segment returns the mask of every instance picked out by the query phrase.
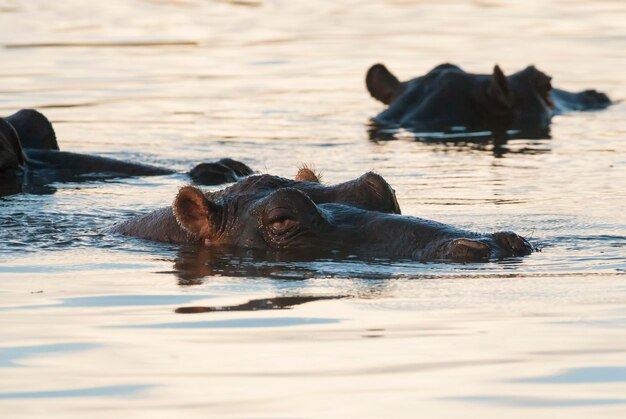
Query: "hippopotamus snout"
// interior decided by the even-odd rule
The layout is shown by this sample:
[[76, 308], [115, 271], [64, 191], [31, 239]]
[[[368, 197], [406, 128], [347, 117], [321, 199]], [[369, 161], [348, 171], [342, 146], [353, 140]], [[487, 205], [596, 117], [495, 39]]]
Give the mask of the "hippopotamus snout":
[[497, 232], [492, 235], [493, 239], [496, 243], [498, 248], [496, 253], [492, 256], [496, 257], [521, 256], [530, 254], [534, 249], [532, 245], [524, 238], [513, 232], [507, 231], [502, 232]]
[[528, 255], [533, 251], [533, 247], [527, 240], [513, 232], [497, 232], [490, 235], [476, 238], [458, 238], [447, 241], [437, 249], [431, 257], [464, 261], [521, 256]]
[[359, 211], [336, 205], [320, 205], [325, 219], [330, 228], [327, 230], [332, 237], [332, 243], [364, 255], [425, 261], [431, 260], [478, 261], [490, 259], [519, 256], [530, 254], [533, 250], [532, 246], [523, 238], [513, 232], [498, 232], [490, 234], [481, 234], [460, 229], [434, 221], [391, 213], [376, 213], [365, 211]]

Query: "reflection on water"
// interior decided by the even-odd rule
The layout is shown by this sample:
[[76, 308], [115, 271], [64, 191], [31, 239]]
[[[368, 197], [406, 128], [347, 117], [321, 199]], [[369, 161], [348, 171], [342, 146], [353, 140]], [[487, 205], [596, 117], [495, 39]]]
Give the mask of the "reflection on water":
[[468, 396], [466, 397], [452, 398], [448, 400], [459, 401], [481, 403], [498, 405], [506, 407], [527, 408], [531, 408], [546, 407], [550, 408], [561, 407], [580, 407], [603, 406], [622, 405], [626, 404], [626, 399], [622, 398], [609, 399], [605, 398], [593, 399], [555, 398], [543, 397], [520, 397], [514, 396], [510, 397], [494, 396]]
[[21, 366], [22, 364], [15, 361], [35, 356], [58, 352], [70, 352], [91, 349], [97, 347], [97, 345], [86, 343], [59, 343], [59, 344], [13, 347], [0, 347], [0, 368], [13, 367]]
[[[382, 367], [372, 367], [360, 369], [352, 369], [340, 368], [332, 370], [317, 370], [313, 371], [305, 370], [281, 372], [267, 372], [267, 374], [273, 377], [300, 377], [305, 376], [310, 377], [357, 376], [378, 375], [382, 374], [389, 375], [400, 375], [418, 372], [436, 371], [454, 369], [466, 367], [478, 367], [486, 365], [502, 365], [513, 364], [520, 361], [512, 359], [489, 359], [487, 360], [471, 360], [452, 362], [438, 362], [399, 364], [390, 363]], [[229, 375], [254, 376], [254, 373], [246, 372]]]
[[188, 41], [153, 41], [151, 42], [70, 42], [56, 43], [52, 42], [46, 43], [13, 43], [5, 44], [4, 47], [10, 49], [50, 48], [60, 48], [83, 47], [93, 48], [102, 47], [113, 47], [117, 48], [124, 47], [160, 47], [183, 46], [193, 47], [198, 46], [198, 42]]
[[[549, 143], [540, 140], [547, 140], [551, 139], [549, 128], [535, 130], [495, 131], [471, 132], [414, 132], [400, 128], [379, 127], [371, 122], [367, 130], [370, 141], [374, 143], [406, 139], [417, 141], [436, 146], [444, 146], [447, 150], [461, 153], [470, 151], [485, 151], [497, 158], [503, 157], [507, 154], [541, 154], [550, 152]], [[510, 140], [524, 140], [514, 142], [513, 146], [509, 145]]]
[[190, 302], [194, 300], [212, 298], [208, 295], [138, 295], [136, 294], [131, 296], [123, 295], [92, 296], [88, 297], [78, 297], [63, 299], [55, 304], [18, 306], [9, 306], [0, 308], [0, 310], [5, 309], [13, 310], [18, 309], [22, 310], [27, 309], [41, 309], [57, 307], [59, 308], [70, 307], [84, 308], [107, 307], [147, 306], [155, 305], [160, 306], [170, 304], [178, 304]]
[[176, 313], [187, 314], [213, 312], [236, 311], [280, 310], [289, 309], [299, 305], [314, 301], [326, 300], [346, 298], [342, 296], [291, 296], [287, 297], [281, 297], [258, 299], [251, 300], [246, 303], [228, 306], [206, 307], [201, 306], [185, 307], [180, 307], [175, 310]]
[[567, 383], [571, 384], [586, 383], [621, 382], [626, 382], [626, 367], [620, 366], [612, 366], [610, 367], [593, 367], [577, 368], [565, 371], [557, 374], [541, 377], [535, 377], [518, 380], [518, 382], [531, 383]]
[[36, 172], [27, 172], [23, 174], [10, 174], [0, 175], [0, 197], [13, 195], [21, 193], [40, 195], [48, 195], [53, 194], [58, 190], [53, 184], [62, 183], [91, 183], [99, 181], [114, 180], [120, 176], [104, 174], [77, 174], [72, 171], [66, 171], [58, 170], [52, 171], [40, 170]]
[[151, 387], [148, 385], [121, 385], [115, 386], [94, 387], [71, 389], [43, 391], [21, 392], [16, 392], [0, 393], [0, 399], [29, 399], [52, 398], [72, 398], [95, 397], [111, 397], [130, 396], [135, 395]]
[[298, 260], [234, 250], [176, 246], [102, 234], [114, 222], [170, 204], [186, 177], [178, 175], [122, 179], [63, 179], [50, 183], [27, 174], [0, 192], [0, 410], [21, 418], [57, 417], [61, 418], [108, 417], [136, 412], [147, 417], [286, 417], [303, 416], [322, 417], [466, 417], [468, 407], [476, 417], [519, 417], [623, 418], [625, 392], [623, 335], [626, 303], [626, 148], [625, 105], [622, 101], [604, 111], [555, 116], [548, 132], [506, 132], [474, 137], [460, 132], [439, 134], [373, 129], [368, 122], [384, 108], [368, 96], [364, 83], [365, 70], [377, 61], [387, 63], [400, 74], [422, 74], [440, 62], [457, 62], [469, 71], [482, 72], [495, 61], [506, 69], [535, 64], [553, 76], [554, 85], [575, 91], [594, 87], [619, 100], [626, 97], [624, 42], [626, 7], [617, 1], [332, 1], [302, 2], [284, 1], [112, 0], [100, 3], [11, 0], [1, 5], [0, 116], [22, 108], [41, 107], [54, 123], [61, 149], [166, 167], [181, 174], [198, 162], [233, 157], [263, 172], [292, 178], [301, 162], [315, 164], [328, 184], [346, 181], [373, 169], [385, 177], [396, 191], [403, 212], [477, 231], [511, 230], [530, 238], [543, 249], [527, 257], [468, 264], [357, 259], [346, 255]]
[[297, 326], [318, 325], [338, 323], [340, 319], [324, 318], [284, 317], [276, 318], [258, 318], [206, 321], [161, 323], [155, 324], [129, 325], [124, 327], [130, 328], [167, 329], [199, 329], [226, 328], [230, 329], [245, 328], [277, 328]]
[[[177, 254], [173, 267], [181, 285], [193, 285], [201, 283], [202, 278], [218, 275], [225, 276], [233, 276], [253, 278], [258, 277], [263, 277], [275, 279], [305, 279], [314, 275], [316, 271], [304, 263], [301, 267], [297, 264], [283, 263], [272, 263], [265, 252], [253, 250], [230, 248], [221, 248], [190, 245], [191, 246], [181, 246], [181, 250]], [[280, 258], [280, 254], [274, 256]]]
[[[203, 284], [206, 279], [219, 276], [251, 278], [267, 278], [275, 280], [299, 281], [320, 277], [334, 276], [341, 277], [358, 277], [371, 280], [397, 277], [403, 265], [410, 270], [424, 266], [437, 266], [437, 264], [427, 264], [411, 261], [365, 258], [337, 253], [333, 258], [319, 257], [314, 252], [277, 253], [260, 250], [245, 249], [223, 246], [214, 246], [182, 245], [174, 258], [173, 270], [162, 272], [168, 274], [174, 273], [179, 279], [178, 283], [182, 286]], [[510, 258], [510, 260], [521, 260], [521, 258]], [[416, 277], [421, 277], [420, 273], [416, 272]]]
[[62, 301], [61, 305], [67, 307], [104, 307], [127, 306], [136, 305], [140, 306], [153, 305], [176, 304], [183, 302], [188, 302], [195, 299], [204, 298], [208, 296], [196, 295], [192, 296], [176, 295], [134, 295], [132, 296], [103, 296], [66, 299]]
[[[350, 280], [358, 279], [363, 281], [352, 284], [352, 289], [347, 293], [365, 298], [379, 296], [382, 288], [391, 279], [425, 279], [444, 276], [450, 273], [450, 262], [420, 262], [409, 260], [399, 260], [368, 258], [338, 253], [331, 258], [318, 256], [313, 253], [275, 253], [258, 250], [244, 249], [222, 246], [212, 246], [182, 245], [174, 258], [173, 269], [159, 272], [165, 274], [175, 274], [178, 278], [178, 284], [182, 286], [200, 285], [219, 277], [232, 277], [250, 279], [268, 279], [291, 282], [296, 286], [298, 281], [303, 281], [319, 278], [342, 278]], [[491, 264], [479, 263], [456, 263], [461, 271], [475, 268], [481, 270], [482, 275], [508, 270], [507, 274], [516, 275], [510, 271], [523, 262], [524, 257], [513, 257], [496, 261]], [[465, 277], [473, 274], [456, 272], [454, 277]]]

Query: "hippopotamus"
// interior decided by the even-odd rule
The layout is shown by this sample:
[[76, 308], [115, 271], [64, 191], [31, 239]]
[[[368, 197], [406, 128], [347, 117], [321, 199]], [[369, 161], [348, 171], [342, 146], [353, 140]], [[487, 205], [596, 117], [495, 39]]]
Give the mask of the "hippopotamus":
[[[35, 176], [40, 183], [49, 183], [55, 181], [76, 181], [137, 176], [151, 176], [172, 174], [176, 171], [165, 168], [144, 164], [133, 163], [105, 157], [60, 151], [52, 124], [43, 114], [31, 109], [23, 109], [13, 115], [0, 119], [0, 186], [13, 183], [21, 183], [20, 179], [26, 175], [31, 177]], [[254, 172], [244, 163], [228, 158], [211, 163], [202, 163], [193, 168], [188, 174], [195, 183], [206, 185], [214, 185], [235, 181]]]
[[441, 223], [420, 218], [402, 215], [394, 191], [381, 175], [369, 172], [354, 180], [329, 186], [319, 183], [317, 177], [307, 169], [303, 169], [293, 180], [266, 174], [247, 177], [220, 191], [204, 192], [193, 186], [185, 186], [180, 189], [171, 206], [132, 218], [110, 228], [109, 232], [157, 241], [175, 243], [195, 243], [205, 246], [223, 246], [308, 256], [312, 253], [323, 256], [339, 253], [379, 258], [425, 260], [444, 259], [461, 261], [527, 255], [534, 249], [528, 241], [512, 232], [498, 232], [491, 234], [478, 234]]
[[552, 87], [550, 77], [532, 65], [507, 77], [497, 64], [491, 74], [474, 74], [466, 72], [456, 65], [446, 63], [437, 66], [424, 75], [402, 82], [382, 64], [374, 64], [366, 74], [366, 86], [372, 97], [389, 106], [373, 119], [374, 125], [380, 127], [400, 127], [419, 133], [441, 132], [445, 133], [476, 132], [488, 131], [500, 135], [517, 131], [532, 137], [543, 138], [549, 131], [549, 125], [553, 115], [569, 111], [582, 111], [606, 108], [612, 103], [606, 94], [593, 90], [586, 90], [574, 93]]

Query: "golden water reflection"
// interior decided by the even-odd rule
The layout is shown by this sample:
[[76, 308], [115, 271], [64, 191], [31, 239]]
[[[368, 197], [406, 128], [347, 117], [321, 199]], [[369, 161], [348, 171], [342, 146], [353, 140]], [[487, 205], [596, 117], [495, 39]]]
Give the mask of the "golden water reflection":
[[621, 101], [626, 95], [624, 44], [626, 9], [620, 1], [315, 1], [111, 0], [99, 3], [10, 0], [0, 5], [0, 94], [0, 116], [24, 108], [41, 108], [54, 122], [61, 149], [169, 167], [181, 173], [200, 162], [231, 156], [258, 170], [291, 178], [301, 162], [315, 163], [328, 183], [346, 182], [372, 169], [382, 174], [396, 190], [403, 212], [479, 231], [511, 229], [527, 237], [543, 250], [524, 258], [476, 264], [454, 264], [352, 259], [289, 261], [232, 256], [105, 235], [102, 230], [118, 220], [169, 204], [180, 186], [189, 181], [182, 176], [27, 184], [26, 192], [0, 198], [0, 411], [17, 418], [54, 417], [66, 418], [105, 417], [136, 412], [149, 417], [415, 417], [551, 417], [624, 417], [626, 222], [625, 107], [622, 101], [604, 111], [555, 116], [549, 133], [496, 141], [492, 138], [452, 141], [370, 131], [369, 120], [383, 108], [368, 96], [363, 81], [366, 69], [375, 62], [388, 63], [403, 80], [423, 73], [439, 63], [453, 62], [472, 72], [485, 73], [498, 63], [506, 73], [533, 63], [553, 77], [553, 85], [573, 91], [593, 87]]

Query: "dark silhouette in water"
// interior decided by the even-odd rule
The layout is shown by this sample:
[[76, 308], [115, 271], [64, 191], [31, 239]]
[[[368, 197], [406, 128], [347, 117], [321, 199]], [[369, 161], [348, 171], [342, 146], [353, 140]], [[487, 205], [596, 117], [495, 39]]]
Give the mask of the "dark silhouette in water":
[[424, 260], [443, 259], [463, 261], [526, 255], [534, 249], [526, 240], [511, 232], [499, 232], [491, 234], [478, 234], [436, 222], [414, 217], [402, 216], [393, 190], [380, 175], [368, 173], [355, 180], [334, 186], [325, 186], [313, 181], [291, 180], [269, 175], [250, 176], [221, 191], [205, 193], [192, 186], [182, 187], [171, 206], [134, 218], [110, 228], [111, 232], [157, 241], [179, 243], [195, 243], [211, 246], [226, 246], [286, 255], [295, 258], [309, 258], [313, 255], [326, 256], [340, 252], [380, 258]]
[[455, 138], [463, 140], [473, 136], [492, 137], [501, 143], [510, 138], [549, 138], [549, 126], [552, 117], [563, 112], [593, 110], [606, 108], [612, 103], [606, 94], [593, 90], [587, 90], [575, 93], [551, 87], [551, 77], [532, 66], [506, 77], [499, 66], [495, 66], [492, 74], [471, 74], [452, 64], [441, 64], [422, 76], [401, 83], [383, 64], [376, 64], [369, 69], [366, 76], [366, 86], [372, 97], [389, 106], [374, 118], [369, 137], [383, 139], [391, 128], [404, 128], [423, 138], [451, 140]]
[[227, 306], [217, 306], [213, 307], [207, 306], [202, 306], [180, 307], [175, 310], [176, 313], [185, 314], [205, 313], [210, 312], [239, 311], [283, 310], [284, 309], [290, 309], [297, 305], [299, 305], [314, 301], [346, 298], [348, 296], [278, 296], [272, 298], [254, 299], [242, 304]]
[[[99, 156], [60, 151], [52, 125], [46, 117], [35, 110], [26, 109], [4, 118], [0, 118], [0, 196], [21, 192], [36, 193], [50, 193], [55, 189], [45, 186], [53, 182], [75, 182], [126, 177], [168, 175], [176, 172], [172, 170], [145, 164], [135, 163]], [[215, 162], [199, 164], [188, 173], [194, 182], [205, 185], [213, 185], [231, 182], [254, 172], [243, 163], [226, 158]]]

